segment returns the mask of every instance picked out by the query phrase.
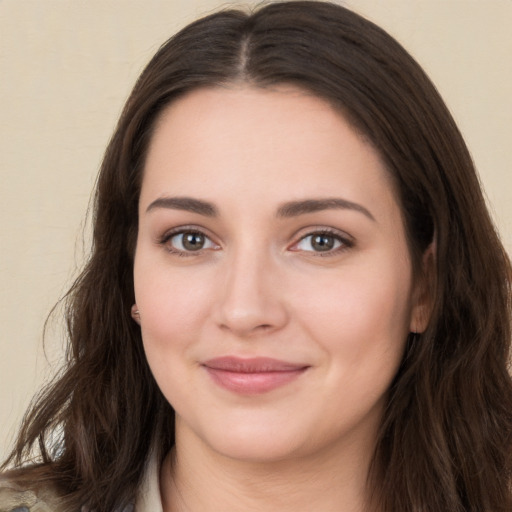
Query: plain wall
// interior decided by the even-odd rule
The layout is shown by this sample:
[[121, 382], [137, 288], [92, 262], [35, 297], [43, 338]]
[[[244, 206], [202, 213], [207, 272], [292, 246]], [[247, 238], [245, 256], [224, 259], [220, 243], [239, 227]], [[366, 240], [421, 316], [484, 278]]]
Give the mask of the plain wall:
[[[4, 455], [31, 396], [56, 369], [62, 356], [61, 320], [52, 323], [48, 332], [45, 355], [42, 349], [42, 331], [45, 318], [77, 274], [88, 240], [83, 220], [102, 155], [123, 104], [139, 72], [162, 42], [178, 29], [196, 17], [228, 4], [213, 0], [89, 0], [85, 2], [58, 0], [0, 0], [0, 419], [0, 459]], [[510, 255], [512, 251], [512, 136], [512, 0], [350, 0], [344, 3], [387, 29], [416, 57], [436, 84], [459, 125], [472, 152], [500, 232]]]

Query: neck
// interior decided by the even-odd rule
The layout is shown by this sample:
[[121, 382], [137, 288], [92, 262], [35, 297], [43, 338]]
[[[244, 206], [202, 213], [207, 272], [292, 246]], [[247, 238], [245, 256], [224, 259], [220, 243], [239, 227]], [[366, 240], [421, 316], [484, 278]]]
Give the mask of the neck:
[[324, 512], [368, 512], [367, 493], [367, 477], [373, 449], [362, 456], [359, 443], [349, 443], [340, 456], [340, 450], [331, 448], [329, 452], [274, 461], [240, 461], [206, 449], [199, 444], [179, 442], [185, 440], [178, 437], [175, 449], [166, 457], [161, 472], [161, 488], [164, 512], [216, 512], [220, 510], [229, 510], [233, 512], [276, 512], [303, 512], [310, 511], [313, 503], [315, 509]]

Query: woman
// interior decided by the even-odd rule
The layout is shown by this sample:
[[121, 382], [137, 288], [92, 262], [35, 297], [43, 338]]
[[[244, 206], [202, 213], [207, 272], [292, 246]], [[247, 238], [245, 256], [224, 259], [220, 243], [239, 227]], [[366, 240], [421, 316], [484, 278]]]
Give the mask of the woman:
[[512, 390], [507, 368], [510, 340], [510, 263], [491, 223], [468, 151], [449, 113], [427, 77], [409, 55], [381, 29], [342, 7], [318, 1], [269, 4], [250, 15], [237, 11], [221, 12], [193, 23], [161, 47], [135, 85], [105, 156], [97, 187], [93, 255], [69, 294], [68, 321], [70, 345], [67, 367], [28, 414], [8, 464], [21, 466], [38, 443], [38, 463], [6, 473], [0, 497], [4, 510], [46, 506], [49, 510], [213, 510], [432, 511], [510, 510]]

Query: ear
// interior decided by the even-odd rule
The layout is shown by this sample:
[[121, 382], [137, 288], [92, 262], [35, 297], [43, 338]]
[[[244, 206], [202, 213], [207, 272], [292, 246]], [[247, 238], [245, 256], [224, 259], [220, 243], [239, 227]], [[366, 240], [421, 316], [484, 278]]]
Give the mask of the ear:
[[131, 308], [131, 316], [132, 318], [136, 323], [140, 325], [140, 312], [139, 312], [137, 304], [134, 304]]
[[425, 331], [431, 318], [434, 304], [436, 267], [436, 243], [434, 240], [427, 248], [422, 257], [422, 263], [419, 275], [415, 276], [415, 281], [412, 299], [412, 306], [410, 326], [410, 332], [415, 333], [421, 333]]

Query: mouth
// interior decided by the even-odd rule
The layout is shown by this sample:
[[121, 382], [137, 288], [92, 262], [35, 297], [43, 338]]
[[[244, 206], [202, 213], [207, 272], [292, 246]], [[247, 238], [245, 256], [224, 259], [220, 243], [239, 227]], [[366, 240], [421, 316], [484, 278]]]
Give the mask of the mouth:
[[310, 366], [268, 358], [242, 358], [231, 356], [212, 359], [201, 364], [215, 383], [224, 389], [239, 394], [252, 395], [266, 393], [285, 385], [300, 377]]

